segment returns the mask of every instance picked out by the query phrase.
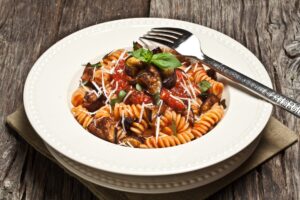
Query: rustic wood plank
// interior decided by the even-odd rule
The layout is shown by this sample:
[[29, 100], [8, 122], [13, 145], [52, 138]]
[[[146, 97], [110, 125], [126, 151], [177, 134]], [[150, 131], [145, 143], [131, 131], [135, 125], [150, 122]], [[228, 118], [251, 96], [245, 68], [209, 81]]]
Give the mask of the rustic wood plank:
[[[106, 21], [123, 18], [147, 16], [149, 12], [149, 1], [130, 0], [125, 2], [121, 0], [113, 1], [102, 0], [94, 1], [57, 0], [55, 1], [20, 1], [2, 0], [0, 3], [0, 42], [1, 46], [0, 51], [0, 111], [1, 109], [0, 119], [0, 199], [96, 199], [91, 193], [76, 180], [68, 175], [60, 168], [28, 146], [21, 138], [16, 137], [13, 131], [4, 126], [6, 116], [14, 111], [18, 106], [22, 104], [22, 92], [24, 83], [27, 75], [31, 67], [37, 58], [50, 46], [58, 40], [71, 33], [84, 27]], [[117, 199], [123, 199], [127, 197], [118, 196]]]
[[[240, 1], [228, 0], [224, 1], [212, 0], [203, 0], [199, 1], [195, 0], [188, 1], [174, 0], [152, 0], [150, 8], [150, 16], [180, 19], [193, 22], [213, 28], [230, 36], [244, 45], [254, 53], [262, 62], [265, 66], [272, 80], [275, 89], [299, 101], [300, 101], [300, 27], [299, 0], [287, 1], [250, 1], [246, 0]], [[248, 175], [240, 179], [212, 197], [212, 199], [300, 199], [299, 156], [299, 143], [298, 143]], [[300, 129], [300, 120], [279, 108], [275, 108], [274, 115], [277, 118], [293, 130], [298, 133]]]

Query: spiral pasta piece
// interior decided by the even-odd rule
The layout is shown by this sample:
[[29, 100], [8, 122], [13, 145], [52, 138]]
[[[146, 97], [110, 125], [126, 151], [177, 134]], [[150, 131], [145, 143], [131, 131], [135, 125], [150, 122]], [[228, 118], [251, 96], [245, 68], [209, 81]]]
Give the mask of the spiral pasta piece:
[[76, 89], [73, 93], [71, 98], [71, 102], [74, 107], [76, 107], [83, 103], [85, 94], [86, 94], [86, 90], [82, 87], [80, 87]]
[[205, 134], [215, 126], [222, 118], [224, 114], [224, 112], [223, 107], [217, 104], [215, 104], [211, 109], [202, 115], [201, 116], [199, 120], [194, 123], [194, 126], [191, 131], [194, 136], [198, 138]]
[[[94, 81], [99, 85], [97, 86], [102, 86], [104, 82], [105, 86], [109, 85], [109, 84], [111, 80], [111, 76], [108, 72], [109, 70], [107, 69], [106, 71], [104, 67], [103, 67], [99, 69], [97, 69], [94, 73]], [[103, 78], [103, 82], [102, 80]]]
[[87, 128], [88, 125], [92, 122], [93, 118], [86, 108], [82, 107], [82, 105], [80, 105], [76, 107], [73, 107], [71, 111], [72, 111], [73, 114], [76, 119], [83, 127], [83, 128]]
[[[135, 118], [139, 119], [142, 111], [142, 105], [138, 104], [126, 105], [128, 104], [120, 103], [116, 103], [113, 109], [113, 117], [117, 120], [118, 120], [122, 117], [122, 113], [124, 113], [124, 116], [127, 117]], [[147, 119], [147, 111], [148, 110], [144, 109], [142, 119]]]
[[200, 113], [200, 107], [202, 103], [201, 99], [199, 98], [195, 98], [197, 99], [191, 102], [191, 109], [194, 115], [199, 115]]
[[223, 83], [216, 81], [209, 76], [207, 75], [206, 71], [202, 65], [201, 63], [194, 63], [191, 68], [188, 72], [191, 81], [192, 81], [196, 84], [197, 84], [204, 80], [208, 81], [211, 85], [210, 90], [209, 88], [209, 93], [211, 93], [219, 97], [220, 98], [222, 94], [224, 87]]
[[[175, 128], [176, 129], [176, 133], [178, 134], [191, 131], [190, 130], [190, 126], [185, 117], [180, 114], [176, 113], [175, 111], [171, 111], [167, 110], [163, 116], [162, 115], [160, 123], [161, 131], [165, 134], [170, 135], [175, 134], [173, 129]], [[175, 124], [172, 124], [173, 123]]]
[[157, 142], [155, 137], [150, 137], [146, 139], [143, 148], [145, 148], [145, 146], [149, 148], [162, 148], [176, 146], [182, 144], [184, 144], [191, 141], [195, 138], [193, 134], [192, 133], [188, 133], [184, 132], [186, 133], [181, 133], [176, 135], [166, 136], [161, 136], [157, 138]]
[[104, 105], [106, 106], [101, 107], [96, 113], [94, 117], [96, 119], [102, 118], [105, 117], [111, 117], [110, 110], [110, 106], [108, 105]]
[[123, 57], [127, 56], [127, 53], [126, 52], [124, 53], [125, 50], [123, 49], [118, 49], [110, 53], [106, 56], [104, 57], [102, 61], [102, 65], [111, 67], [111, 66], [115, 64], [122, 54], [123, 54]]
[[142, 136], [144, 132], [148, 129], [149, 125], [148, 124], [145, 120], [143, 120], [139, 123], [140, 122], [133, 122], [130, 128], [130, 129], [134, 134], [138, 136]]

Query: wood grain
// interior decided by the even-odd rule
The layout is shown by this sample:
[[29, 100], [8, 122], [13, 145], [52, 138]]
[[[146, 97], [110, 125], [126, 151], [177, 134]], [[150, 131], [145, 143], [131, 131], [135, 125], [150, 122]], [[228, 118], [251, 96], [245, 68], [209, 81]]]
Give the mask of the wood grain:
[[[300, 1], [236, 1], [232, 0], [220, 1], [215, 0], [203, 1], [183, 1], [177, 0], [173, 1], [153, 0], [151, 3], [150, 16], [171, 18], [187, 20], [196, 23], [210, 27], [226, 34], [240, 42], [253, 52], [262, 62], [266, 68], [272, 80], [274, 88], [278, 91], [300, 101], [300, 39]], [[300, 199], [300, 181], [299, 172], [300, 168], [299, 149], [299, 143], [283, 153], [277, 156], [248, 175], [240, 179], [212, 197], [212, 199]], [[274, 116], [299, 134], [300, 126], [300, 120], [288, 113], [276, 107], [274, 111]]]
[[67, 0], [45, 1], [22, 1], [0, 0], [0, 7], [0, 77], [1, 81], [0, 88], [0, 111], [1, 109], [0, 119], [0, 199], [96, 199], [91, 193], [77, 181], [69, 176], [60, 168], [36, 152], [19, 138], [16, 137], [12, 130], [6, 128], [4, 124], [6, 116], [14, 111], [18, 106], [22, 104], [22, 91], [26, 77], [35, 60], [49, 47], [58, 40], [67, 35], [75, 31], [91, 25], [111, 20], [130, 17], [140, 17], [148, 15], [149, 7], [149, 2], [136, 0], [126, 1], [119, 0], [115, 1], [71, 1]]
[[[129, 0], [94, 0], [84, 1], [66, 0], [44, 1], [29, 0], [25, 2], [20, 0], [0, 0], [0, 7], [0, 139], [0, 199], [95, 199], [95, 197], [76, 180], [68, 175], [56, 165], [35, 151], [29, 146], [11, 130], [4, 125], [5, 117], [16, 109], [22, 102], [22, 90], [27, 75], [35, 60], [51, 45], [68, 34], [85, 27], [102, 22], [121, 18], [146, 16], [171, 18], [189, 21], [210, 27], [226, 34], [243, 44], [257, 56], [265, 66], [274, 84], [276, 90], [300, 101], [300, 0], [278, 1], [243, 0], [239, 1], [231, 0], [188, 0], [153, 0], [149, 1]], [[214, 195], [210, 199], [300, 199], [300, 174], [299, 143], [298, 143], [255, 170]], [[300, 120], [280, 109], [274, 108], [274, 116], [299, 134], [300, 126]], [[116, 193], [115, 199], [128, 199], [120, 193]]]

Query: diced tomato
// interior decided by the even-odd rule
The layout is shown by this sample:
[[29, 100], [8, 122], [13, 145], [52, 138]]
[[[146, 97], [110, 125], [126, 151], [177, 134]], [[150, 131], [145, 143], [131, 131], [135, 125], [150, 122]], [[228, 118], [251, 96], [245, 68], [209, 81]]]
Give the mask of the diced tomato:
[[167, 105], [176, 110], [182, 110], [186, 109], [186, 105], [181, 102], [182, 101], [177, 100], [170, 96], [171, 92], [168, 90], [164, 88], [161, 91], [160, 97]]
[[175, 70], [176, 72], [177, 78], [177, 82], [182, 80], [183, 78], [184, 80], [184, 75], [181, 73], [184, 73], [180, 70]]
[[129, 90], [130, 86], [128, 81], [132, 79], [131, 77], [126, 74], [124, 68], [125, 70], [125, 62], [124, 60], [120, 60], [118, 64], [115, 68], [114, 72], [112, 76], [113, 80], [115, 81], [113, 85], [113, 89], [115, 89], [116, 85], [116, 83], [118, 83], [118, 87], [117, 92], [121, 91], [122, 90]]
[[131, 95], [127, 98], [126, 103], [133, 104], [152, 103], [152, 98], [148, 95], [140, 91], [134, 90]]

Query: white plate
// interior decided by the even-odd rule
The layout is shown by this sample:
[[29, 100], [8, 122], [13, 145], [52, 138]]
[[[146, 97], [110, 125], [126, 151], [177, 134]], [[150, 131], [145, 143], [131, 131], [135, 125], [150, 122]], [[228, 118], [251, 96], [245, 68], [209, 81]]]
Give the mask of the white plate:
[[252, 154], [261, 138], [259, 137], [248, 146], [240, 152], [232, 157], [212, 166], [202, 169], [186, 173], [166, 176], [135, 176], [116, 174], [99, 170], [83, 165], [68, 158], [59, 153], [49, 146], [45, 145], [49, 151], [58, 162], [70, 171], [83, 179], [98, 185], [117, 190], [129, 192], [148, 194], [166, 193], [182, 191], [202, 186], [223, 177], [238, 167]]
[[69, 105], [71, 93], [78, 82], [78, 74], [82, 69], [81, 65], [114, 49], [131, 46], [132, 42], [145, 33], [153, 27], [168, 26], [183, 28], [193, 32], [201, 41], [202, 48], [205, 53], [239, 71], [272, 88], [270, 79], [264, 67], [252, 53], [236, 41], [221, 33], [199, 25], [187, 22], [167, 19], [149, 18], [138, 18], [136, 19], [127, 19], [109, 22], [89, 27], [74, 33], [59, 41], [46, 51], [35, 63], [27, 78], [24, 91], [24, 102], [26, 113], [33, 127], [44, 141], [57, 151], [75, 161], [100, 170], [116, 173], [131, 175], [167, 175], [187, 172], [210, 166], [222, 161], [238, 153], [257, 138], [270, 117], [272, 106], [266, 102], [244, 92], [230, 84], [226, 84], [226, 89], [228, 108], [224, 118], [213, 130], [203, 137], [192, 142], [174, 147], [161, 149], [138, 149], [122, 147], [105, 141], [94, 136], [82, 128], [72, 116]]

